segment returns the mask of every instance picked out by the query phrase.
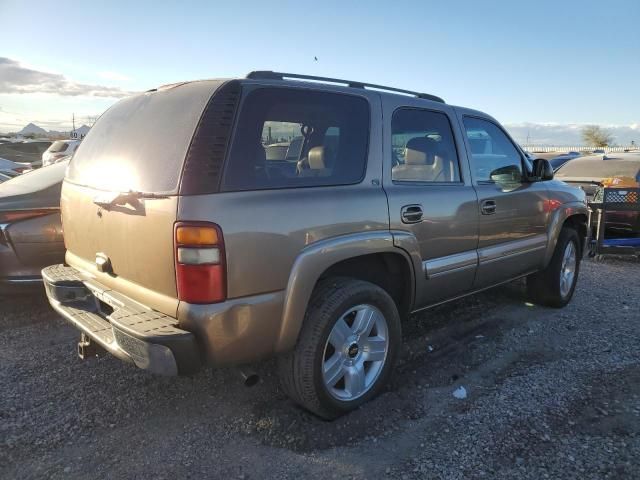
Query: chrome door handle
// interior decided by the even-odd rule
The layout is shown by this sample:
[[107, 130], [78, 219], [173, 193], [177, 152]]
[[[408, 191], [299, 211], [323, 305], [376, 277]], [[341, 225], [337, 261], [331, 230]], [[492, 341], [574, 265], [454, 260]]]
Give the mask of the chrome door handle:
[[481, 207], [481, 213], [484, 215], [491, 215], [496, 213], [496, 202], [493, 200], [486, 200], [482, 202]]
[[402, 222], [409, 224], [414, 223], [418, 223], [422, 221], [423, 211], [421, 205], [407, 205], [402, 207], [401, 214]]

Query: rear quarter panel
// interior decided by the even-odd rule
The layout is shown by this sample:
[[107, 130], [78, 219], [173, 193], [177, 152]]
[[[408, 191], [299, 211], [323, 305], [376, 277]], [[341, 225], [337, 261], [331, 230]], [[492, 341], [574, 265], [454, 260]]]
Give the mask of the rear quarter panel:
[[325, 239], [353, 233], [385, 230], [389, 228], [386, 197], [382, 188], [365, 181], [359, 185], [350, 186], [322, 187], [225, 193], [203, 196], [180, 197], [177, 219], [184, 221], [193, 220], [214, 222], [220, 226], [224, 237], [227, 267], [227, 287], [229, 299], [282, 290], [286, 288], [295, 259], [305, 247]]

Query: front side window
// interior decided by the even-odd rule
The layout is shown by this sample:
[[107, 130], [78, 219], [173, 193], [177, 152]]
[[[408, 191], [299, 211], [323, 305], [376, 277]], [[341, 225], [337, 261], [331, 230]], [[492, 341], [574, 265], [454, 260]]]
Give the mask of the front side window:
[[369, 127], [369, 105], [365, 99], [348, 95], [283, 88], [261, 88], [249, 94], [243, 104], [236, 126], [235, 135], [225, 170], [223, 189], [227, 191], [252, 190], [330, 185], [341, 185], [357, 183], [364, 177], [368, 147]]
[[475, 173], [475, 177], [478, 182], [496, 182], [501, 183], [520, 182], [522, 178], [522, 159], [520, 153], [504, 132], [492, 122], [474, 117], [465, 117], [463, 121], [471, 151], [472, 161], [472, 167]]
[[392, 120], [392, 180], [402, 182], [457, 182], [461, 181], [458, 158], [450, 123], [446, 114], [439, 112], [406, 108], [395, 111]]

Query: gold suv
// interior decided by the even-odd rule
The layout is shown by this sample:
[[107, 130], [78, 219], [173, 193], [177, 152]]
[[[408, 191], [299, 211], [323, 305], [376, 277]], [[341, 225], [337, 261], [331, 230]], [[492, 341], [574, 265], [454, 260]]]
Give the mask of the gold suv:
[[401, 320], [410, 313], [526, 275], [533, 300], [560, 308], [570, 300], [576, 284], [586, 231], [584, 192], [555, 180], [546, 160], [530, 161], [495, 119], [481, 112], [449, 105], [436, 96], [364, 83], [271, 72], [254, 72], [241, 79], [196, 81], [165, 86], [121, 100], [102, 115], [76, 151], [62, 188], [61, 206], [67, 263], [43, 269], [46, 290], [53, 307], [82, 332], [81, 355], [96, 345], [137, 366], [160, 374], [190, 374], [204, 365], [240, 365], [278, 355], [283, 387], [295, 401], [324, 418], [332, 418], [356, 407], [379, 393], [388, 381], [401, 343]]

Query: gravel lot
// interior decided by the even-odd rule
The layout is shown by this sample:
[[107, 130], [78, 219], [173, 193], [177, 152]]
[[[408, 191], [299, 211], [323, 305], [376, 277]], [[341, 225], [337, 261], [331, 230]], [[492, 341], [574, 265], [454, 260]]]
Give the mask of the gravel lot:
[[[191, 378], [154, 377], [107, 356], [83, 362], [74, 354], [78, 333], [59, 319], [41, 296], [0, 298], [0, 478], [8, 478], [294, 478], [490, 478], [567, 479], [640, 478], [640, 261], [610, 258], [602, 263], [584, 261], [574, 301], [562, 311], [525, 305], [521, 281], [424, 312], [404, 324], [405, 350], [390, 391], [357, 411], [334, 422], [325, 422], [293, 406], [279, 389], [272, 363], [260, 366], [261, 382], [253, 388], [244, 388], [232, 370], [206, 370]], [[468, 398], [456, 399], [451, 392], [464, 385]]]

